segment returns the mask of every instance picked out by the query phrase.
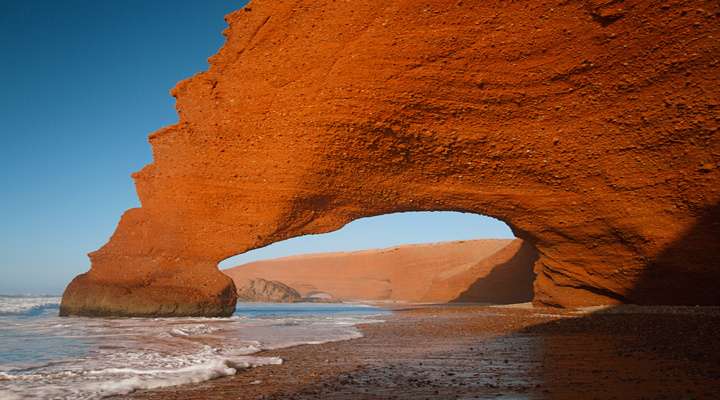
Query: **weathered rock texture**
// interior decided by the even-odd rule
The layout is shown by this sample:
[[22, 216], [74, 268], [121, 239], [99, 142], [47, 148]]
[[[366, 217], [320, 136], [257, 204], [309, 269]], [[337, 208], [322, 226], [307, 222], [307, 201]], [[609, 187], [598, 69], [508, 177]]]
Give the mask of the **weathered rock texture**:
[[271, 281], [260, 278], [255, 278], [251, 279], [237, 280], [235, 282], [237, 289], [238, 301], [257, 302], [290, 303], [300, 301], [302, 297], [299, 292], [283, 283], [275, 280]]
[[[429, 244], [407, 245], [395, 247], [351, 252], [317, 253], [252, 262], [222, 271], [233, 278], [237, 287], [260, 277], [283, 282], [307, 297], [314, 292], [324, 292], [339, 300], [358, 300], [424, 302], [476, 301], [512, 303], [532, 300], [533, 265], [537, 257], [531, 246], [523, 246], [522, 240], [473, 240]], [[490, 274], [502, 274], [504, 280], [482, 285], [486, 279], [493, 279]], [[526, 254], [519, 250], [529, 248]]]
[[502, 219], [539, 251], [534, 301], [567, 306], [620, 302], [692, 304], [719, 304], [719, 259], [720, 142], [717, 137], [720, 102], [720, 2], [691, 0], [536, 1], [436, 0], [280, 1], [259, 0], [228, 16], [227, 43], [210, 61], [210, 69], [178, 84], [174, 91], [180, 121], [149, 136], [155, 161], [134, 175], [142, 207], [126, 211], [109, 243], [90, 255], [93, 268], [68, 286], [61, 306], [64, 313], [143, 313], [152, 309], [223, 314], [228, 309], [231, 281], [216, 270], [217, 261], [291, 236], [332, 231], [359, 217], [409, 210], [452, 210], [485, 214]]

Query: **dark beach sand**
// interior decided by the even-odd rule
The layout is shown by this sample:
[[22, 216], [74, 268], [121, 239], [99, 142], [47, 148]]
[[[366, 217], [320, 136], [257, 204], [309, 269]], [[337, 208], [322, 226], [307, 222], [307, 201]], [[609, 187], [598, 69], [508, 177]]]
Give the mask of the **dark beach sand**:
[[720, 308], [655, 307], [651, 308], [625, 307], [591, 313], [552, 309], [503, 308], [472, 305], [417, 306], [399, 310], [382, 324], [369, 324], [361, 327], [366, 337], [356, 340], [320, 345], [307, 345], [260, 354], [281, 356], [285, 364], [242, 371], [235, 376], [197, 384], [134, 393], [123, 398], [146, 399], [512, 399], [720, 399]]

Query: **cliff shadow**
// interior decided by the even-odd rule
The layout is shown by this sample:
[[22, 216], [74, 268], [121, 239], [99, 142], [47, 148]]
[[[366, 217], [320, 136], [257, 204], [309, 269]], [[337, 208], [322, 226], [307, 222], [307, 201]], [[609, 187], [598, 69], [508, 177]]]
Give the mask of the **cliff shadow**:
[[[720, 202], [697, 212], [695, 223], [661, 252], [647, 261], [646, 266], [639, 279], [629, 291], [618, 296], [625, 303], [643, 305], [720, 305], [720, 291], [717, 287], [720, 283]], [[505, 304], [528, 302], [533, 300], [533, 282], [535, 278], [533, 267], [539, 256], [535, 248], [528, 241], [523, 241], [522, 247], [507, 261], [496, 265], [489, 274], [478, 279], [450, 303], [466, 303], [471, 302], [482, 303]]]
[[650, 261], [636, 284], [629, 292], [626, 298], [627, 302], [638, 304], [710, 305], [720, 305], [720, 250], [720, 202], [699, 212], [695, 222], [690, 229]]
[[[542, 338], [535, 350], [542, 355], [537, 373], [544, 386], [557, 398], [572, 398], [584, 387], [595, 387], [594, 395], [606, 398], [715, 398], [720, 387], [720, 289], [720, 203], [698, 211], [695, 223], [672, 243], [650, 260], [637, 283], [623, 298], [627, 304], [612, 306], [584, 314], [531, 325], [517, 331], [516, 335]], [[563, 352], [570, 353], [575, 357], [563, 356]], [[605, 384], [595, 385], [599, 381]]]
[[470, 302], [481, 303], [504, 304], [522, 303], [532, 301], [534, 295], [533, 284], [536, 275], [532, 269], [539, 256], [534, 246], [527, 241], [523, 241], [521, 246], [510, 259], [493, 267], [490, 273], [478, 279], [474, 282], [456, 298], [449, 303], [466, 303]]

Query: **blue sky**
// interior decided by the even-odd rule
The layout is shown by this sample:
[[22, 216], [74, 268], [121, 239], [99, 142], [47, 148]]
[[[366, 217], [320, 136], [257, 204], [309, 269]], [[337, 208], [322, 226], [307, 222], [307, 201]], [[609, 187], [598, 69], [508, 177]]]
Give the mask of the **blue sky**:
[[465, 240], [477, 238], [512, 238], [513, 234], [507, 225], [499, 220], [482, 215], [454, 212], [406, 212], [359, 219], [348, 224], [340, 230], [326, 234], [310, 235], [286, 240], [227, 259], [220, 263], [221, 268], [233, 267], [246, 262], [269, 258], [287, 256], [294, 254], [344, 250], [357, 250], [382, 247], [388, 247], [400, 244], [434, 242], [450, 240]]
[[[207, 60], [223, 43], [224, 15], [243, 6], [243, 1], [136, 0], [110, 1], [52, 0], [14, 1], [0, 0], [0, 116], [2, 191], [0, 198], [0, 293], [60, 293], [71, 278], [89, 268], [86, 253], [98, 248], [109, 238], [123, 210], [139, 205], [130, 174], [150, 161], [150, 148], [145, 137], [160, 127], [174, 123], [177, 118], [169, 91], [177, 82], [207, 68]], [[507, 227], [476, 216], [472, 221], [461, 216], [435, 213], [389, 216], [357, 221], [337, 237], [325, 236], [324, 244], [318, 244], [319, 237], [296, 239], [260, 250], [247, 257], [272, 257], [300, 251], [349, 250], [364, 246], [374, 247], [404, 243], [508, 235]]]

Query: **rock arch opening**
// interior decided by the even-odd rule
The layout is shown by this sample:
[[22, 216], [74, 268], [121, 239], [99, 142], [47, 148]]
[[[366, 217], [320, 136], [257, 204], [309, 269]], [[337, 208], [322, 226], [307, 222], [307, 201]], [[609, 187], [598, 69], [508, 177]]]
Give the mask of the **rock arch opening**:
[[524, 302], [532, 300], [533, 266], [538, 254], [531, 245], [516, 238], [509, 227], [500, 220], [478, 214], [454, 212], [403, 212], [358, 219], [333, 232], [292, 238], [234, 256], [219, 263], [220, 269], [234, 280], [240, 301], [272, 301], [283, 302], [306, 301], [376, 301], [399, 302], [462, 302], [505, 303]]
[[[429, 17], [425, 9], [410, 1], [385, 3], [373, 0], [347, 7], [332, 2], [302, 9], [285, 2], [255, 1], [251, 12], [238, 11], [227, 16], [226, 44], [210, 61], [210, 69], [178, 84], [173, 90], [180, 121], [150, 135], [154, 161], [133, 175], [142, 207], [126, 211], [110, 241], [91, 255], [92, 268], [68, 284], [61, 307], [62, 315], [229, 315], [235, 307], [233, 282], [216, 268], [218, 262], [239, 252], [300, 235], [332, 231], [357, 218], [403, 211], [456, 210], [499, 217], [538, 250], [533, 302], [566, 307], [620, 303], [717, 304], [713, 278], [718, 276], [718, 226], [713, 208], [720, 202], [719, 146], [716, 104], [707, 102], [720, 96], [716, 70], [716, 42], [706, 40], [719, 29], [717, 23], [686, 30], [692, 16], [668, 20], [663, 9], [630, 9], [612, 24], [597, 23], [592, 10], [572, 2], [555, 5], [531, 3], [531, 14], [547, 16], [547, 26], [564, 28], [540, 32], [533, 18], [517, 19], [529, 13], [525, 1], [499, 8], [492, 2], [480, 2], [472, 7], [446, 7]], [[319, 21], [342, 21], [325, 29], [306, 29]], [[618, 71], [632, 79], [619, 82]]]

